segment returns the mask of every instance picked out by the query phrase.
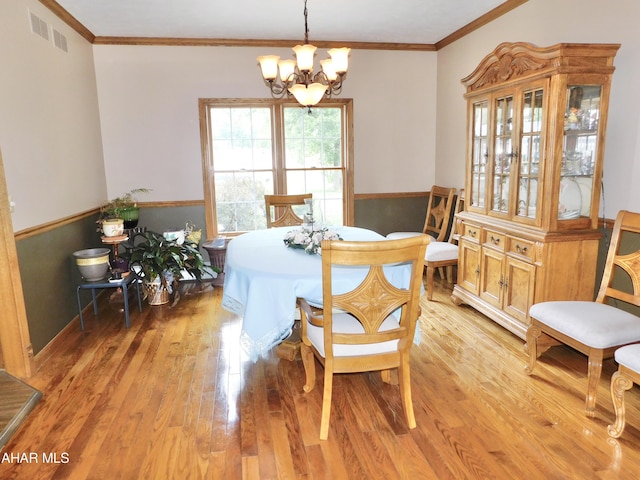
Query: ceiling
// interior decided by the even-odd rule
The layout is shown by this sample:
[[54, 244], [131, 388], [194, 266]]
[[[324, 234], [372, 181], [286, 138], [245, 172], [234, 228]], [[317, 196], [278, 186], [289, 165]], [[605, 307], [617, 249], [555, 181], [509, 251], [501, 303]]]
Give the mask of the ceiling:
[[[70, 24], [77, 23], [95, 37], [141, 37], [195, 39], [277, 40], [304, 40], [304, 0], [67, 0], [40, 0]], [[309, 42], [379, 43], [433, 45], [487, 14], [493, 18], [525, 2], [514, 0], [308, 0]]]

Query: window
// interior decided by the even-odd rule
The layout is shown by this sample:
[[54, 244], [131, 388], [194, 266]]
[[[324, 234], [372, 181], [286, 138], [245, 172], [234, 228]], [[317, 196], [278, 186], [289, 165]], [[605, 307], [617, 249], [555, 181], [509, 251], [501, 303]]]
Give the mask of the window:
[[320, 208], [325, 223], [334, 225], [353, 224], [353, 169], [351, 165], [352, 151], [350, 127], [351, 123], [352, 100], [325, 102], [309, 111], [294, 103], [269, 100], [200, 99], [201, 131], [203, 146], [203, 167], [205, 178], [205, 205], [208, 237], [266, 228], [266, 217], [264, 203], [264, 194], [287, 194], [312, 193], [316, 206]]

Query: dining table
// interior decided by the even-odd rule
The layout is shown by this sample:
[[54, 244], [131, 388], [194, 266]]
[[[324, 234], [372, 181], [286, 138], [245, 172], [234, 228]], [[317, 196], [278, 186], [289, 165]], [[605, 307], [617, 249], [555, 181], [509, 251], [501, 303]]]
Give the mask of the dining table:
[[[297, 298], [305, 298], [312, 304], [322, 307], [322, 267], [321, 254], [310, 254], [303, 250], [287, 247], [283, 239], [287, 233], [299, 227], [279, 227], [244, 233], [232, 239], [227, 246], [222, 305], [224, 309], [242, 317], [240, 340], [241, 347], [254, 361], [261, 356], [265, 356], [270, 349], [281, 342], [291, 334], [297, 311]], [[337, 294], [351, 290], [364, 279], [368, 271], [368, 267], [357, 267], [335, 266], [332, 290]], [[371, 230], [357, 227], [342, 226], [331, 228], [345, 241], [388, 241], [385, 237]], [[409, 264], [399, 264], [385, 267], [384, 271], [391, 282], [399, 288], [408, 288], [411, 269]]]

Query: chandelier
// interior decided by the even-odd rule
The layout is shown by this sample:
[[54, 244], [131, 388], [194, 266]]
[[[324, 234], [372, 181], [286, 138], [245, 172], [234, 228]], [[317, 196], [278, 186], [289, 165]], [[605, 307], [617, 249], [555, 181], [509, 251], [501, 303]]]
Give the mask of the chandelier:
[[331, 58], [320, 61], [321, 70], [313, 75], [313, 67], [316, 47], [308, 43], [307, 0], [305, 0], [304, 8], [305, 30], [304, 45], [296, 45], [293, 49], [296, 60], [281, 60], [276, 54], [257, 57], [265, 84], [269, 87], [273, 98], [294, 97], [300, 104], [309, 108], [319, 103], [323, 97], [329, 98], [333, 95], [337, 95], [341, 92], [342, 84], [347, 72], [350, 48], [334, 48], [327, 51]]

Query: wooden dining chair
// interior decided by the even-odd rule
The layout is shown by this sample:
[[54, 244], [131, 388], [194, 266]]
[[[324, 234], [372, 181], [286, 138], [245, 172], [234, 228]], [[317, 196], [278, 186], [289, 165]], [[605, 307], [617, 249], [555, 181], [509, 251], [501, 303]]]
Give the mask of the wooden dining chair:
[[267, 228], [301, 225], [304, 220], [293, 211], [293, 206], [305, 206], [305, 200], [312, 199], [312, 194], [283, 195], [265, 195], [265, 207], [267, 223]]
[[[427, 239], [426, 234], [406, 239], [364, 242], [346, 241], [322, 241], [322, 266], [323, 310], [314, 308], [304, 299], [297, 300], [301, 310], [301, 353], [306, 375], [305, 392], [310, 392], [315, 386], [315, 356], [324, 367], [324, 386], [320, 438], [327, 440], [332, 397], [333, 374], [340, 373], [383, 371], [383, 381], [390, 383], [390, 369], [397, 368], [401, 397], [407, 423], [410, 428], [416, 427], [411, 395], [409, 354], [420, 310], [419, 304], [422, 276], [422, 268]], [[340, 281], [340, 270], [345, 267], [364, 267], [368, 272], [361, 283], [349, 291], [338, 294], [333, 293], [334, 284]], [[396, 288], [386, 277], [382, 266], [407, 262], [411, 272], [407, 289]]]
[[419, 235], [422, 233], [430, 235], [437, 241], [446, 241], [447, 232], [449, 227], [449, 222], [454, 202], [454, 197], [457, 189], [433, 185], [429, 195], [425, 220], [422, 232], [395, 232], [389, 233], [386, 237], [389, 239], [396, 239]]
[[640, 344], [633, 344], [624, 346], [616, 350], [614, 354], [615, 361], [618, 363], [618, 370], [612, 375], [610, 389], [616, 416], [614, 424], [608, 426], [608, 434], [614, 438], [619, 438], [622, 434], [625, 427], [625, 410], [624, 392], [631, 389], [634, 383], [640, 385]]
[[530, 308], [531, 323], [526, 334], [529, 362], [526, 370], [528, 374], [532, 373], [538, 357], [552, 346], [560, 344], [565, 344], [588, 356], [588, 381], [585, 405], [586, 416], [595, 416], [596, 395], [602, 368], [603, 359], [612, 357], [618, 347], [640, 341], [640, 317], [625, 309], [625, 305], [630, 308], [640, 307], [640, 214], [621, 210], [616, 219], [599, 292], [595, 301], [548, 301], [535, 304]]
[[[456, 214], [464, 209], [464, 189], [461, 189], [457, 196], [453, 213], [454, 217], [449, 236], [448, 241], [430, 241], [427, 247], [425, 256], [424, 265], [426, 269], [427, 279], [427, 284], [426, 288], [428, 300], [432, 300], [434, 285], [433, 287], [435, 272], [438, 269], [442, 278], [446, 278], [449, 284], [453, 283], [453, 267], [458, 265], [458, 222], [456, 218]], [[446, 270], [445, 274], [442, 270]]]

